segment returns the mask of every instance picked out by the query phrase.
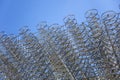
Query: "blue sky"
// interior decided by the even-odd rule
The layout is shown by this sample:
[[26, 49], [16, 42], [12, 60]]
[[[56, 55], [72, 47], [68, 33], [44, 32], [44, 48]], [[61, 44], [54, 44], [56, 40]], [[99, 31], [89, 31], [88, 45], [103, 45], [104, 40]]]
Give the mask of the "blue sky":
[[101, 13], [108, 10], [120, 11], [118, 7], [119, 3], [120, 5], [120, 0], [0, 0], [0, 31], [4, 31], [9, 34], [12, 33], [17, 34], [19, 29], [20, 28], [24, 26], [29, 26], [32, 31], [35, 31], [36, 27], [36, 25], [40, 23], [42, 21], [48, 21], [46, 22], [50, 25], [54, 23], [64, 24], [63, 23], [63, 18], [68, 15], [70, 14], [74, 14], [76, 17], [78, 21], [78, 22], [85, 21], [84, 14], [87, 10], [92, 9], [98, 9], [99, 13]]

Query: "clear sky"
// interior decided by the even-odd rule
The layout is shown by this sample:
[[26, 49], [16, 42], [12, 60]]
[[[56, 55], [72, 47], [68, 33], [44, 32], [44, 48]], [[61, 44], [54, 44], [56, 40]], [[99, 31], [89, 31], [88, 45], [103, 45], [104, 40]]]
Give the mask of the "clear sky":
[[55, 23], [63, 24], [63, 18], [68, 15], [70, 14], [74, 14], [79, 22], [80, 22], [85, 20], [84, 15], [85, 12], [90, 9], [99, 9], [97, 10], [101, 13], [108, 10], [120, 11], [118, 7], [119, 3], [120, 5], [120, 0], [0, 0], [0, 31], [4, 31], [9, 34], [12, 33], [17, 34], [19, 29], [20, 28], [24, 26], [28, 26], [34, 31], [35, 31], [36, 25], [42, 21], [47, 21], [49, 25]]

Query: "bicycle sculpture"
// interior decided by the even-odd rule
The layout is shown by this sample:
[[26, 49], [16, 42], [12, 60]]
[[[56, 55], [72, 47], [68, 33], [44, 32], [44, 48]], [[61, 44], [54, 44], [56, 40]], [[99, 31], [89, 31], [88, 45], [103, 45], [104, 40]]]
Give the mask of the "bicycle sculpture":
[[95, 8], [91, 10], [88, 10], [85, 14], [86, 21], [79, 24], [76, 19], [74, 15], [70, 15], [64, 18], [64, 25], [52, 24], [54, 25], [47, 25], [47, 23], [43, 22], [39, 24], [37, 29], [37, 33], [32, 33], [28, 27], [24, 27], [19, 30], [19, 35], [8, 35], [4, 32], [0, 32], [0, 80], [120, 80], [120, 13], [117, 13], [113, 11], [109, 11], [105, 12], [100, 16]]

